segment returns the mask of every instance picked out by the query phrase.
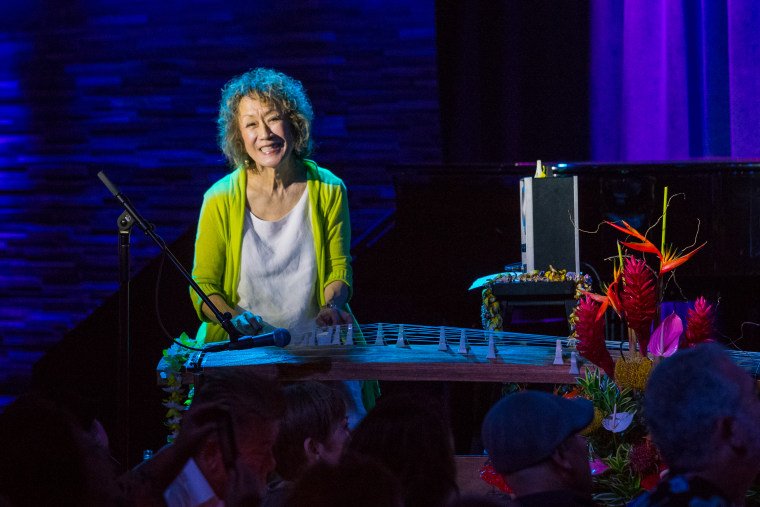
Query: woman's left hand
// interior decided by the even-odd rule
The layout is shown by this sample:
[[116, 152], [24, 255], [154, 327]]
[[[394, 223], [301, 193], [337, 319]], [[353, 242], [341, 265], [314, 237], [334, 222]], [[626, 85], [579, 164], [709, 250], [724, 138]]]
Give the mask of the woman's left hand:
[[321, 327], [325, 327], [345, 324], [349, 324], [353, 322], [353, 318], [351, 314], [332, 305], [326, 305], [321, 307], [319, 313], [316, 318], [316, 324]]

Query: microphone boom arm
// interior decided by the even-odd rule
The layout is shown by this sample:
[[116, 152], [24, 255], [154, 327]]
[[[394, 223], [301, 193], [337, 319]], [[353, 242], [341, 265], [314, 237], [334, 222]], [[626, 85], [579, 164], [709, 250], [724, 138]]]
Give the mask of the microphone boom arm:
[[[238, 339], [244, 335], [235, 328], [231, 321], [231, 314], [226, 311], [223, 315], [203, 291], [192, 278], [192, 277], [166, 245], [164, 241], [154, 232], [154, 226], [143, 219], [128, 199], [107, 177], [103, 171], [97, 173], [99, 178], [124, 208], [141, 230], [165, 253], [205, 304], [209, 307], [219, 323], [228, 333], [230, 340], [230, 344], [236, 343]], [[128, 217], [124, 216], [121, 221], [128, 221]], [[125, 223], [119, 225], [128, 225]]]

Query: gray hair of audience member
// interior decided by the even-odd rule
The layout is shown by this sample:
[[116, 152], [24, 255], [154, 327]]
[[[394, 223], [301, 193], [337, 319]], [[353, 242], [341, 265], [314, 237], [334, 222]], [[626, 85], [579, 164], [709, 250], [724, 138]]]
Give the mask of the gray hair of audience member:
[[321, 443], [326, 443], [336, 425], [342, 423], [346, 416], [346, 404], [341, 394], [336, 390], [316, 381], [307, 381], [288, 386], [284, 389], [286, 406], [285, 414], [280, 423], [278, 437], [273, 450], [277, 466], [277, 471], [284, 479], [295, 481], [301, 476], [306, 468], [306, 456], [303, 442], [309, 438]]
[[238, 115], [240, 101], [246, 96], [280, 108], [292, 126], [294, 137], [294, 153], [297, 158], [302, 159], [310, 155], [313, 148], [313, 142], [311, 138], [311, 123], [313, 119], [313, 110], [312, 105], [301, 82], [287, 75], [269, 68], [256, 68], [229, 80], [222, 89], [217, 125], [218, 129], [217, 142], [232, 168], [243, 167], [256, 169], [255, 164], [246, 151], [241, 135]]
[[214, 402], [223, 407], [229, 412], [235, 425], [239, 427], [246, 426], [253, 418], [262, 421], [281, 419], [285, 410], [285, 404], [282, 389], [277, 381], [266, 378], [248, 371], [232, 368], [221, 368], [205, 376], [200, 386], [196, 390], [193, 401], [199, 403]]
[[711, 442], [719, 417], [736, 416], [741, 406], [741, 387], [725, 375], [726, 368], [737, 367], [723, 347], [713, 341], [682, 350], [664, 360], [653, 370], [647, 384], [643, 406], [644, 414], [652, 439], [666, 463], [674, 473], [681, 473], [701, 467], [709, 462], [712, 453]]

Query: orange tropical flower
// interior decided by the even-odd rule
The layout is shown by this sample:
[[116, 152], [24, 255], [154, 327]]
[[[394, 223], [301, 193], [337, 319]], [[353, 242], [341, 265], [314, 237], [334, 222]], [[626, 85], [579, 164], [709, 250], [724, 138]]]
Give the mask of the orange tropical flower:
[[699, 250], [706, 245], [706, 242], [688, 253], [681, 256], [677, 256], [675, 249], [668, 249], [660, 256], [661, 260], [660, 274], [667, 272], [679, 266], [691, 258]]
[[675, 249], [668, 249], [664, 252], [662, 252], [644, 236], [624, 221], [622, 221], [625, 228], [610, 222], [605, 222], [619, 230], [635, 237], [642, 241], [638, 243], [621, 242], [621, 244], [634, 250], [656, 254], [661, 260], [659, 274], [661, 275], [676, 268], [688, 260], [698, 251], [707, 244], [706, 242], [688, 253], [678, 256]]
[[607, 308], [611, 306], [616, 313], [621, 317], [621, 307], [619, 299], [617, 295], [617, 287], [622, 275], [622, 268], [614, 267], [614, 281], [608, 286], [606, 288], [603, 286], [604, 295], [595, 294], [584, 290], [579, 291], [595, 301], [601, 304], [596, 316], [595, 321], [598, 321], [604, 314]]
[[641, 243], [628, 243], [622, 242], [620, 243], [634, 250], [656, 254], [661, 257], [662, 257], [656, 246], [647, 239], [634, 228], [624, 221], [621, 221], [625, 227], [609, 222], [606, 223], [619, 230], [635, 237], [641, 241]]

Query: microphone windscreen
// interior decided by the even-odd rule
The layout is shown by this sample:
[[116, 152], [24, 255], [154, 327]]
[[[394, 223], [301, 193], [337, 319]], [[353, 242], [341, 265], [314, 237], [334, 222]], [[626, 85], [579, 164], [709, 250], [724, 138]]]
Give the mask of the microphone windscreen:
[[274, 339], [274, 344], [278, 347], [284, 347], [288, 345], [291, 341], [291, 337], [290, 332], [286, 329], [282, 328], [278, 328], [273, 331]]

